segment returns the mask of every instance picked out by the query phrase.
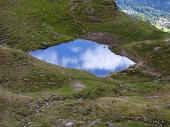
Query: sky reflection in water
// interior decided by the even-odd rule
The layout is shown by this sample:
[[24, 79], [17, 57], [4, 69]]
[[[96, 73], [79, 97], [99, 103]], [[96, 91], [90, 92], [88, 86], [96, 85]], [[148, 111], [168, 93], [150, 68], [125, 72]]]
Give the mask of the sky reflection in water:
[[78, 39], [71, 42], [58, 45], [47, 48], [48, 49], [34, 51], [30, 53], [33, 56], [49, 63], [61, 66], [68, 68], [72, 68], [84, 70], [88, 71], [93, 74], [100, 77], [107, 76], [108, 74], [122, 70], [130, 66], [136, 64], [128, 58], [117, 55], [110, 51], [107, 45], [98, 44], [98, 43], [91, 41]]

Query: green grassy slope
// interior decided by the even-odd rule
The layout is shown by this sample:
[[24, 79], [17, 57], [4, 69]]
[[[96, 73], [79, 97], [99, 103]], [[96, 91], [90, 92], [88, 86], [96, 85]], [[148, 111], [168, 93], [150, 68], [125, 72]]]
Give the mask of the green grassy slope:
[[65, 69], [57, 66], [51, 65], [36, 59], [24, 53], [24, 52], [13, 49], [5, 48], [7, 47], [0, 46], [0, 61], [1, 65], [0, 72], [1, 70], [0, 76], [0, 80], [1, 86], [8, 88], [10, 88], [19, 92], [24, 91], [36, 91], [42, 88], [44, 89], [51, 88], [58, 88], [62, 86], [63, 85], [68, 84], [74, 81], [74, 80], [87, 79], [95, 80], [97, 78], [92, 75], [87, 73], [87, 72], [75, 70], [73, 69]]
[[[76, 127], [109, 127], [113, 126], [124, 127], [170, 127], [170, 108], [169, 104], [170, 100], [170, 87], [169, 80], [170, 70], [169, 55], [170, 48], [168, 38], [170, 35], [160, 31], [147, 23], [140, 21], [121, 12], [117, 8], [115, 3], [111, 0], [0, 0], [0, 84], [0, 127], [64, 127], [71, 123]], [[105, 33], [102, 38], [98, 35], [90, 38], [106, 44], [114, 45], [115, 42], [118, 42], [117, 48], [111, 47], [119, 53], [125, 54], [133, 59], [137, 62], [137, 66], [118, 73], [106, 78], [98, 78], [86, 72], [72, 69], [66, 69], [43, 62], [30, 56], [24, 52], [47, 47], [51, 45], [58, 44], [72, 40], [76, 38], [86, 38], [86, 35], [99, 32]], [[107, 37], [112, 38], [111, 41]]]
[[[3, 88], [7, 89], [16, 93], [29, 92], [40, 92], [46, 90], [56, 92], [57, 94], [61, 94], [64, 96], [68, 94], [69, 96], [69, 91], [73, 96], [77, 97], [81, 95], [87, 97], [91, 97], [102, 96], [106, 94], [115, 96], [114, 95], [118, 94], [119, 87], [118, 83], [115, 82], [111, 80], [108, 80], [104, 78], [98, 78], [84, 71], [77, 70], [71, 69], [67, 69], [53, 65], [48, 64], [32, 57], [28, 55], [21, 51], [0, 46], [0, 61], [1, 65], [0, 72], [1, 70], [0, 77], [0, 87]], [[86, 85], [85, 86], [85, 90], [81, 91], [74, 89], [74, 84], [78, 83], [79, 82]]]
[[[96, 1], [95, 0], [91, 1], [63, 0], [20, 0], [16, 1], [12, 0], [1, 0], [0, 5], [1, 9], [1, 13], [0, 15], [1, 19], [0, 24], [0, 31], [4, 34], [5, 42], [11, 47], [17, 48], [26, 51], [44, 47], [58, 43], [64, 42], [75, 38], [84, 35], [95, 32], [106, 32], [110, 34], [121, 43], [126, 43], [145, 40], [160, 39], [167, 35], [148, 24], [126, 15], [126, 14], [117, 11], [117, 7], [114, 2], [110, 0]], [[8, 35], [6, 38], [6, 34]]]
[[[104, 32], [109, 34], [113, 38], [111, 42], [107, 43], [106, 38], [102, 39], [98, 37], [92, 38], [93, 39], [103, 43], [106, 43], [112, 45], [112, 43], [117, 42], [119, 47], [123, 46], [124, 50], [129, 43], [133, 43], [140, 42], [136, 45], [143, 45], [140, 41], [151, 40], [161, 40], [157, 43], [153, 43], [155, 47], [159, 47], [159, 43], [165, 43], [161, 41], [169, 37], [170, 37], [168, 33], [161, 32], [152, 26], [147, 23], [138, 20], [123, 13], [118, 11], [116, 4], [112, 1], [106, 1], [108, 0], [100, 1], [86, 1], [54, 0], [55, 1], [47, 0], [28, 0], [22, 0], [17, 1], [11, 0], [1, 0], [0, 5], [1, 9], [0, 18], [1, 16], [0, 27], [0, 37], [1, 43], [4, 43], [13, 48], [20, 49], [24, 51], [28, 51], [46, 47], [64, 42], [80, 37], [87, 38], [84, 36], [97, 32]], [[130, 51], [129, 56], [133, 56], [137, 53], [131, 52]], [[145, 56], [138, 54], [143, 60], [145, 59]], [[130, 48], [136, 49], [136, 47], [132, 47]], [[161, 52], [161, 56], [165, 53]], [[161, 68], [161, 70], [165, 70], [165, 68]], [[140, 49], [144, 51], [146, 49]], [[145, 44], [143, 47], [146, 48]], [[169, 66], [166, 67], [169, 68]]]
[[[55, 85], [54, 86], [58, 87], [62, 84], [65, 83], [63, 82], [69, 79], [62, 73], [63, 69], [56, 67], [50, 67], [50, 65], [48, 65], [33, 58], [27, 55], [20, 51], [16, 51], [12, 49], [9, 49], [4, 47], [0, 47], [0, 52], [1, 56], [0, 61], [1, 65], [0, 72], [1, 70], [0, 78], [1, 86], [4, 86], [8, 88], [12, 88], [18, 90], [16, 91], [20, 91], [20, 89], [24, 90], [28, 89], [33, 90], [38, 89], [41, 87], [47, 88], [51, 85], [45, 85], [49, 83], [47, 82], [51, 82]], [[57, 71], [59, 73], [54, 73]]]
[[161, 80], [165, 80], [169, 81], [170, 79], [170, 45], [170, 41], [167, 39], [163, 40], [152, 40], [137, 42], [129, 44], [127, 44], [122, 47], [127, 54], [131, 54], [130, 55], [139, 65], [143, 67], [144, 70], [150, 74], [154, 76], [155, 76]]

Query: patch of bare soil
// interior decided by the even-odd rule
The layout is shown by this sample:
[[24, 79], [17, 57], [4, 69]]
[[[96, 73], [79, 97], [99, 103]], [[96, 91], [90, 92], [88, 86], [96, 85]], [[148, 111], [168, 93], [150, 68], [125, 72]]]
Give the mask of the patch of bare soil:
[[85, 87], [85, 85], [79, 82], [76, 82], [72, 84], [72, 87], [75, 89], [73, 90], [79, 91], [83, 90]]
[[103, 32], [94, 32], [96, 33], [92, 33], [86, 36], [85, 35], [85, 39], [91, 40], [95, 40], [94, 41], [102, 43], [110, 46], [110, 48], [114, 48], [118, 46], [118, 41], [119, 43], [118, 39], [115, 38], [111, 35], [107, 33]]

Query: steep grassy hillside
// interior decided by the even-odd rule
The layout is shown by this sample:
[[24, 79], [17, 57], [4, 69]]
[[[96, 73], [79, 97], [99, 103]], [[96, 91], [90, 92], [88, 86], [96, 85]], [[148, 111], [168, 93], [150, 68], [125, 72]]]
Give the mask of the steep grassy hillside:
[[[162, 32], [158, 30], [152, 26], [127, 15], [123, 13], [118, 11], [116, 4], [112, 0], [94, 1], [89, 0], [85, 1], [73, 0], [72, 1], [68, 0], [35, 0], [21, 0], [17, 1], [11, 0], [1, 0], [0, 5], [1, 9], [0, 18], [1, 16], [0, 27], [0, 37], [1, 43], [4, 43], [13, 48], [20, 49], [24, 51], [28, 51], [46, 47], [64, 42], [77, 38], [86, 38], [96, 40], [99, 42], [106, 43], [112, 46], [115, 42], [120, 47], [126, 48], [126, 46], [133, 42], [134, 43], [139, 42], [136, 46], [143, 45], [141, 42], [142, 41], [160, 40], [159, 43], [165, 43], [161, 41], [167, 39], [170, 35]], [[130, 52], [129, 56], [133, 57], [136, 54]], [[144, 55], [139, 56], [144, 60], [147, 53], [144, 57]], [[154, 44], [155, 47], [160, 47], [158, 43]], [[100, 33], [104, 33], [105, 34], [101, 37]], [[145, 49], [140, 49], [145, 53]], [[161, 52], [161, 57], [165, 54]], [[134, 46], [130, 48], [136, 49]], [[167, 68], [170, 68], [168, 65], [167, 63]], [[109, 40], [107, 36], [110, 36]], [[166, 68], [160, 68], [163, 70]], [[142, 46], [145, 48], [146, 45]]]
[[1, 38], [1, 42], [5, 42], [11, 47], [21, 49], [25, 51], [31, 50], [35, 49], [40, 48], [74, 39], [80, 36], [89, 34], [95, 32], [107, 32], [120, 42], [125, 43], [133, 42], [137, 41], [157, 39], [163, 38], [166, 34], [158, 30], [152, 26], [148, 24], [131, 17], [123, 13], [118, 11], [116, 4], [110, 0], [96, 1], [98, 0], [88, 0], [84, 1], [78, 0], [31, 0], [17, 0], [19, 1], [11, 0], [1, 0], [0, 4], [1, 10], [0, 16], [1, 18], [0, 24]]
[[[170, 127], [170, 86], [169, 82], [170, 70], [170, 43], [169, 39], [170, 35], [162, 32], [147, 23], [138, 20], [119, 11], [114, 1], [110, 0], [0, 0], [0, 93], [0, 127], [115, 127]], [[136, 66], [104, 78], [98, 78], [86, 72], [72, 69], [67, 69], [57, 66], [49, 64], [29, 56], [27, 52], [33, 50], [47, 47], [51, 45], [58, 44], [75, 39], [76, 38], [84, 38], [96, 40], [100, 43], [108, 44], [112, 50], [130, 57], [137, 63]]]
[[[73, 70], [67, 70], [60, 67], [54, 66], [38, 60], [20, 51], [15, 50], [0, 46], [0, 61], [1, 65], [0, 72], [1, 70], [0, 79], [1, 86], [8, 88], [11, 88], [12, 90], [21, 91], [31, 91], [38, 90], [42, 88], [46, 88], [46, 89], [51, 87], [58, 88], [65, 84], [72, 82], [71, 79], [69, 82], [69, 78], [72, 78], [76, 80], [76, 78], [79, 79], [79, 77], [85, 78], [89, 78], [93, 79], [95, 77], [91, 75], [84, 72]], [[77, 73], [73, 75], [72, 74], [72, 73]]]
[[138, 64], [138, 65], [142, 67], [143, 69], [144, 70], [151, 75], [152, 75], [160, 79], [161, 80], [165, 80], [170, 81], [170, 40], [168, 39], [164, 39], [166, 40], [148, 40], [144, 41], [136, 42], [129, 44], [123, 45], [122, 50], [127, 53], [124, 55], [131, 56]]

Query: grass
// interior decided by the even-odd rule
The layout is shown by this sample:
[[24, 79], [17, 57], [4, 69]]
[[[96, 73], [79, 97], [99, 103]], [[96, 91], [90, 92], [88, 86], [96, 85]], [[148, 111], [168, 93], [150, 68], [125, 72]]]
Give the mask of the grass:
[[152, 125], [143, 123], [130, 121], [125, 121], [127, 122], [122, 122], [117, 124], [118, 126], [125, 127], [154, 127]]
[[[22, 0], [15, 2], [12, 0], [1, 0], [0, 4], [1, 4], [2, 11], [0, 16], [1, 20], [0, 25], [3, 33], [9, 33], [9, 37], [5, 42], [11, 47], [20, 49], [24, 51], [28, 51], [46, 47], [50, 45], [58, 44], [64, 42], [77, 38], [77, 37], [98, 31], [99, 32], [106, 32], [108, 33], [120, 41], [122, 44], [145, 40], [161, 39], [169, 35], [162, 32], [147, 23], [140, 21], [125, 14], [121, 12], [118, 12], [116, 6], [113, 6], [112, 1], [111, 3], [104, 1], [93, 1], [90, 3], [86, 3], [82, 1], [76, 2], [75, 1], [71, 2], [68, 0], [57, 0], [59, 1], [41, 0]], [[110, 13], [107, 12], [111, 9]]]
[[[64, 85], [64, 84], [68, 84], [73, 81], [77, 79], [77, 81], [80, 77], [93, 79], [96, 78], [92, 75], [91, 75], [86, 72], [69, 69], [60, 68], [56, 66], [48, 64], [32, 57], [20, 51], [0, 46], [0, 57], [1, 55], [0, 61], [1, 65], [2, 65], [0, 69], [1, 73], [0, 74], [0, 78], [1, 86], [10, 89], [14, 91], [22, 92], [42, 90], [43, 89], [58, 88]], [[78, 77], [75, 77], [75, 75], [79, 75], [79, 77]]]
[[[0, 63], [2, 64], [0, 78], [1, 85], [0, 86], [9, 90], [20, 93], [25, 92], [37, 92], [47, 90], [55, 92], [59, 94], [72, 94], [76, 93], [72, 87], [71, 84], [75, 82], [76, 81], [84, 83], [86, 88], [84, 92], [85, 93], [89, 93], [89, 91], [92, 91], [92, 93], [96, 94], [98, 90], [100, 91], [101, 90], [107, 94], [107, 88], [109, 87], [113, 89], [108, 92], [110, 92], [116, 90], [118, 85], [114, 82], [103, 78], [103, 79], [98, 78], [84, 71], [78, 70], [61, 68], [57, 66], [49, 64], [34, 58], [20, 51], [13, 49], [6, 48], [1, 46], [0, 49], [0, 57], [1, 55]], [[93, 89], [96, 88], [96, 91]]]
[[[56, 71], [62, 70], [56, 67], [52, 67], [50, 70], [50, 67], [42, 69], [41, 65], [49, 66], [44, 63], [40, 61], [39, 62], [35, 59], [19, 51], [17, 51], [2, 47], [0, 47], [1, 49], [1, 58], [0, 62], [4, 65], [1, 67], [1, 71], [2, 73], [0, 74], [1, 86], [2, 86], [13, 89], [14, 91], [14, 89], [18, 91], [27, 91], [29, 89], [30, 91], [38, 89], [45, 87], [47, 87], [47, 85], [43, 85], [46, 84], [48, 84], [48, 82], [52, 82], [56, 84], [56, 87], [59, 87], [60, 85], [59, 83], [66, 79], [65, 78], [64, 76], [61, 72], [59, 73], [61, 74], [52, 72], [52, 68], [55, 68]], [[48, 86], [49, 87], [50, 87], [50, 83]], [[43, 87], [38, 87], [38, 86], [42, 86]], [[35, 62], [36, 60], [37, 62], [37, 63]]]
[[139, 93], [149, 93], [155, 90], [156, 90], [161, 87], [160, 84], [158, 84], [154, 82], [140, 82], [138, 83], [127, 83], [127, 87], [132, 90], [137, 91]]
[[68, 96], [73, 94], [77, 92], [70, 86], [72, 85], [67, 85], [63, 86], [62, 88], [60, 88], [55, 91], [56, 92], [60, 95], [67, 95]]
[[[2, 119], [0, 123], [1, 126], [17, 126], [22, 124], [27, 125], [28, 121], [27, 117], [31, 122], [30, 127], [39, 126], [50, 126], [54, 125], [55, 121], [61, 118], [68, 120], [76, 120], [78, 124], [84, 125], [97, 119], [101, 119], [102, 122], [98, 125], [104, 126], [105, 125], [107, 126], [106, 122], [112, 120], [114, 124], [115, 122], [120, 121], [120, 127], [124, 126], [122, 116], [131, 116], [136, 117], [143, 114], [149, 119], [156, 115], [156, 119], [169, 120], [169, 110], [164, 108], [164, 104], [167, 104], [167, 101], [161, 101], [161, 99], [157, 102], [147, 100], [143, 95], [146, 94], [146, 95], [157, 88], [157, 85], [152, 82], [148, 83], [140, 83], [131, 82], [127, 83], [127, 86], [119, 86], [124, 82], [128, 81], [119, 79], [115, 80], [104, 78], [97, 78], [90, 74], [86, 72], [69, 69], [58, 68], [57, 66], [51, 65], [33, 58], [20, 51], [13, 49], [6, 48], [1, 46], [1, 57], [0, 61], [4, 67], [1, 68], [1, 83], [1, 99], [0, 110], [3, 115]], [[71, 85], [74, 81], [78, 81], [85, 84], [85, 89], [78, 92], [73, 89]], [[135, 89], [138, 96], [134, 97], [135, 92], [131, 92], [130, 96], [126, 98], [120, 97], [118, 96], [123, 95], [128, 95], [124, 91], [127, 87], [131, 90]], [[78, 98], [83, 96], [84, 101], [79, 101]], [[83, 114], [86, 116], [82, 122], [81, 118], [82, 118], [81, 114]], [[159, 105], [161, 106], [160, 111], [155, 107]], [[67, 99], [60, 101], [59, 97]], [[12, 114], [10, 113], [4, 115], [5, 112], [13, 112]], [[142, 76], [140, 80], [139, 76], [137, 81], [142, 81]], [[152, 81], [152, 78], [148, 78], [147, 81]], [[4, 79], [10, 79], [10, 82], [5, 80]], [[26, 82], [20, 79], [27, 79]], [[164, 91], [163, 87], [159, 92]], [[148, 90], [147, 88], [153, 88], [151, 87], [156, 87]], [[140, 124], [141, 123], [136, 123], [131, 125]], [[13, 78], [14, 71], [16, 73]], [[33, 82], [37, 82], [37, 84], [33, 84]], [[18, 67], [23, 68], [18, 70]], [[63, 124], [56, 122], [60, 125]], [[57, 84], [53, 84], [54, 81]], [[146, 123], [144, 122], [141, 126]]]
[[[158, 40], [148, 41], [136, 42], [128, 45], [124, 45], [124, 48], [128, 54], [129, 54], [134, 58], [137, 63], [142, 63], [144, 68], [148, 67], [148, 71], [153, 72], [153, 75], [156, 75], [157, 74], [161, 76], [159, 77], [166, 80], [166, 78], [169, 74], [170, 70], [169, 71], [170, 65], [170, 60], [169, 62], [170, 56], [169, 54], [170, 50], [169, 45], [169, 41], [165, 39], [166, 40]], [[156, 50], [157, 49], [159, 50]], [[154, 73], [155, 71], [155, 74]]]

